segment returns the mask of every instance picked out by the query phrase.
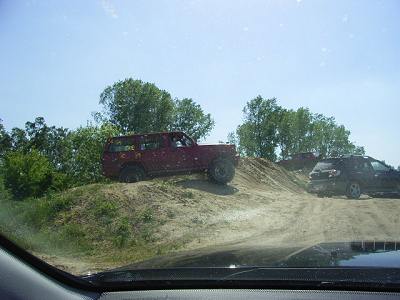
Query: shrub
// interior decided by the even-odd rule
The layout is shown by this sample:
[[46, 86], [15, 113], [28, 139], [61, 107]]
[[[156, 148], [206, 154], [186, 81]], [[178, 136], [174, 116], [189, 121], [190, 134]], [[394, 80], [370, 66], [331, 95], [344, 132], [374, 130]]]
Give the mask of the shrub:
[[126, 218], [121, 218], [123, 219], [119, 220], [114, 231], [114, 244], [118, 246], [120, 248], [127, 244], [130, 234], [130, 229], [131, 227], [128, 219]]
[[3, 177], [0, 174], [0, 201], [5, 200], [9, 200], [11, 197], [10, 192], [5, 188], [4, 181]]
[[54, 191], [62, 191], [67, 189], [73, 186], [73, 180], [71, 177], [64, 173], [58, 172], [53, 172], [52, 177], [52, 182], [51, 189]]
[[15, 198], [19, 199], [27, 197], [41, 197], [48, 189], [52, 185], [53, 169], [48, 159], [35, 150], [33, 150], [28, 153], [24, 153], [19, 151], [7, 153], [4, 160], [4, 184], [11, 192]]

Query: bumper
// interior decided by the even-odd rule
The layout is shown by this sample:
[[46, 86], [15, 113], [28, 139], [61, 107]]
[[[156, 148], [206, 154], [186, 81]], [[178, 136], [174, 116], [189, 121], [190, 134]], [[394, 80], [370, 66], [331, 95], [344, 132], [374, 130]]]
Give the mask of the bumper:
[[308, 187], [308, 192], [313, 193], [321, 193], [340, 194], [345, 194], [346, 192], [346, 185], [344, 182], [335, 180], [336, 179], [324, 179], [320, 180], [314, 180], [309, 182]]

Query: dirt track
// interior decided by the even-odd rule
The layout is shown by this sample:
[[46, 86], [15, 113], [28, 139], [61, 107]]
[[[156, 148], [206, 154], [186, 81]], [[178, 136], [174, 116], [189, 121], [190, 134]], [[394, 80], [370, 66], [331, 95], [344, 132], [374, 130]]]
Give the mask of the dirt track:
[[[213, 218], [211, 222], [216, 220], [221, 221], [218, 230], [204, 234], [200, 233], [202, 246], [224, 244], [250, 246], [307, 246], [322, 242], [348, 241], [355, 240], [400, 240], [400, 199], [371, 198], [366, 196], [358, 200], [350, 200], [345, 197], [319, 198], [305, 192], [288, 179], [282, 171], [271, 164], [263, 162], [258, 165], [254, 161], [246, 162], [240, 167], [232, 186], [238, 190], [231, 195], [217, 197], [229, 197], [230, 201], [243, 204], [243, 207], [235, 205]], [[196, 243], [192, 242], [187, 248], [196, 247]]]
[[[309, 194], [288, 183], [285, 178], [279, 177], [276, 181], [266, 178], [267, 184], [249, 182], [245, 172], [239, 170], [238, 175], [232, 185], [238, 189], [237, 193], [229, 196], [229, 200], [241, 202], [246, 207], [239, 207], [227, 210], [217, 217], [219, 221], [226, 220], [225, 227], [223, 221], [217, 231], [200, 243], [204, 246], [226, 243], [249, 247], [250, 245], [259, 246], [305, 246], [323, 242], [329, 242], [359, 240], [400, 240], [400, 199], [388, 199], [363, 197], [359, 200], [350, 200], [345, 197], [319, 198]], [[192, 242], [189, 246], [196, 246]]]

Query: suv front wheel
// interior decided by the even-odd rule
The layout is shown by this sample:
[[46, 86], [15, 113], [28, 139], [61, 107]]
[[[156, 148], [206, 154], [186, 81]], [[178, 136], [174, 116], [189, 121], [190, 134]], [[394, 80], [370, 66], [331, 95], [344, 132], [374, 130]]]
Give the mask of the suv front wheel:
[[143, 180], [145, 177], [145, 173], [141, 167], [137, 166], [125, 166], [120, 173], [119, 180], [120, 182], [129, 183], [137, 182]]
[[231, 160], [227, 159], [220, 158], [213, 161], [209, 167], [208, 171], [208, 175], [211, 181], [221, 184], [225, 184], [231, 181], [233, 178], [235, 174], [235, 169], [234, 165]]
[[358, 199], [361, 195], [361, 187], [359, 183], [357, 182], [349, 182], [348, 186], [347, 187], [347, 197], [351, 199]]

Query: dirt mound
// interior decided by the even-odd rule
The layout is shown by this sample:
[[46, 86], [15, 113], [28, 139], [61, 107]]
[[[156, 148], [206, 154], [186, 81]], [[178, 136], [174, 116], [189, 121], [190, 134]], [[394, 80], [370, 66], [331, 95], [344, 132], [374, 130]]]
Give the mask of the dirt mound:
[[[280, 167], [264, 159], [242, 158], [233, 181], [228, 185], [219, 185], [209, 182], [205, 174], [164, 177], [132, 184], [115, 183], [109, 184], [96, 184], [79, 187], [45, 198], [30, 202], [18, 207], [20, 217], [18, 219], [35, 227], [38, 235], [30, 233], [31, 249], [46, 260], [50, 260], [68, 271], [81, 274], [90, 265], [91, 271], [95, 271], [113, 267], [182, 249], [195, 249], [245, 238], [254, 233], [258, 229], [248, 224], [249, 220], [257, 218], [268, 210], [271, 204], [278, 200], [277, 193], [287, 198], [291, 195], [304, 193], [297, 178]], [[75, 263], [74, 257], [79, 257], [80, 264]], [[60, 262], [58, 257], [63, 257]], [[42, 243], [36, 241], [47, 241]]]
[[299, 192], [304, 192], [304, 186], [305, 182], [276, 164], [261, 158], [243, 158], [240, 162], [234, 182], [243, 187], [253, 187], [265, 189], [270, 189], [276, 191], [289, 191], [298, 193]]

